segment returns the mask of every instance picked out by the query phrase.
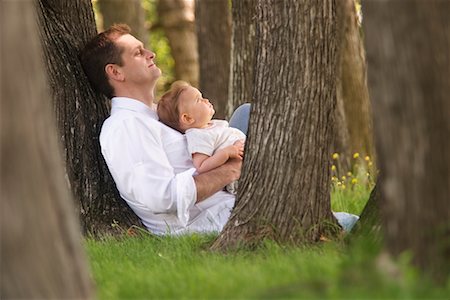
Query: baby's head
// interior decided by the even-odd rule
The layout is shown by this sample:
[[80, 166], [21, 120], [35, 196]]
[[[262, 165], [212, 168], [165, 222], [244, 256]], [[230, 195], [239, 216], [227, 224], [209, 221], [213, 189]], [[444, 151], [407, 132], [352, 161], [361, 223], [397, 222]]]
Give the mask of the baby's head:
[[182, 81], [175, 81], [172, 85], [169, 91], [164, 94], [158, 103], [157, 111], [160, 121], [169, 126], [183, 133], [188, 129], [193, 128], [202, 128], [207, 126], [215, 112], [213, 106], [208, 99], [204, 99], [200, 91], [187, 83]]

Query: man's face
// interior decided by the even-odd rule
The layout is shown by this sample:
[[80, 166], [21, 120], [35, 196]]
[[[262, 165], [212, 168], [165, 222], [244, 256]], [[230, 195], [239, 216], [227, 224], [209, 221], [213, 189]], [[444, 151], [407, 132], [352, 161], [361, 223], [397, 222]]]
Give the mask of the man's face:
[[129, 34], [125, 34], [116, 39], [115, 43], [119, 47], [123, 49], [122, 57], [123, 65], [119, 67], [125, 78], [125, 82], [136, 84], [154, 84], [161, 74], [161, 71], [154, 62], [155, 54], [149, 50], [145, 49], [142, 43], [133, 36]]

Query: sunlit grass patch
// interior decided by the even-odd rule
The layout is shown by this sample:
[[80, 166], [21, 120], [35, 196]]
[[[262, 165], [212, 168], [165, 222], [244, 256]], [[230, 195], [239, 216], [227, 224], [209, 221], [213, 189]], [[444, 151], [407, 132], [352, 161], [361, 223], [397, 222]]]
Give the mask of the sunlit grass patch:
[[353, 153], [350, 163], [350, 168], [346, 171], [342, 166], [341, 160], [344, 159], [337, 153], [332, 153], [331, 177], [332, 186], [331, 195], [332, 211], [343, 211], [359, 215], [364, 207], [369, 197], [371, 191], [375, 184], [376, 172], [373, 165], [372, 159], [368, 156], [361, 157], [359, 153]]

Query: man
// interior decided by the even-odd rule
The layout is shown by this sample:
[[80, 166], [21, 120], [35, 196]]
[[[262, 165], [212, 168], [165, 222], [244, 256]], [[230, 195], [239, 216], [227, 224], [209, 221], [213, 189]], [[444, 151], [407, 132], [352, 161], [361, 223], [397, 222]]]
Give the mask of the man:
[[98, 35], [86, 45], [81, 54], [81, 60], [83, 68], [94, 89], [112, 99], [111, 115], [103, 124], [100, 136], [100, 141], [102, 152], [121, 196], [129, 205], [150, 231], [157, 234], [177, 234], [189, 232], [203, 232], [220, 231], [228, 219], [235, 200], [234, 196], [222, 190], [229, 183], [239, 178], [242, 163], [239, 159], [231, 160], [219, 168], [197, 176], [183, 135], [159, 122], [154, 101], [154, 89], [161, 72], [154, 62], [155, 54], [145, 48], [141, 42], [131, 35], [129, 27], [125, 25], [115, 25], [106, 31]]

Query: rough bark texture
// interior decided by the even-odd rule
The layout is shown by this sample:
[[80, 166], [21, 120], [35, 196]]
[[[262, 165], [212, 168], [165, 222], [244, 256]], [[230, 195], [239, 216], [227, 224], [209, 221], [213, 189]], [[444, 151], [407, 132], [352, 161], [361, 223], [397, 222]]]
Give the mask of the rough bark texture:
[[195, 15], [194, 0], [159, 0], [157, 8], [160, 22], [168, 39], [172, 55], [175, 62], [175, 79], [189, 82], [194, 86], [198, 86], [199, 82], [199, 71], [197, 47], [197, 38], [195, 28]]
[[91, 88], [82, 70], [78, 57], [78, 52], [90, 38], [96, 34], [94, 17], [90, 0], [73, 1], [69, 0], [38, 0], [38, 14], [40, 33], [44, 49], [44, 62], [48, 75], [51, 96], [59, 130], [59, 135], [66, 164], [66, 171], [71, 190], [77, 203], [84, 232], [95, 234], [105, 232], [116, 232], [111, 226], [116, 220], [123, 229], [139, 224], [139, 220], [118, 194], [114, 183], [101, 154], [98, 138], [102, 123], [108, 115], [108, 110], [105, 99], [95, 94]]
[[145, 25], [145, 12], [142, 6], [141, 0], [98, 0], [98, 6], [102, 16], [102, 30], [106, 29], [115, 23], [123, 23], [127, 24], [131, 27], [133, 35], [143, 42], [146, 46], [148, 39], [148, 31]]
[[210, 100], [213, 104], [216, 112], [215, 117], [221, 119], [225, 118], [228, 96], [228, 89], [230, 73], [231, 37], [231, 17], [229, 0], [195, 0], [196, 25], [198, 42], [199, 66], [200, 70], [199, 77], [199, 87], [204, 96]]
[[340, 0], [344, 2], [343, 19], [342, 49], [340, 59], [340, 78], [337, 90], [338, 113], [342, 114], [342, 108], [345, 116], [338, 116], [336, 124], [337, 125], [338, 137], [343, 138], [343, 141], [336, 143], [336, 151], [348, 157], [357, 152], [364, 156], [368, 155], [372, 157], [374, 153], [373, 144], [371, 111], [366, 76], [366, 65], [365, 52], [358, 23], [358, 18], [356, 14], [355, 0]]
[[54, 118], [51, 108], [45, 76], [42, 72], [43, 65], [35, 15], [35, 6], [33, 1], [0, 1], [1, 20], [1, 110], [1, 175], [1, 215], [0, 219], [1, 247], [1, 277], [0, 299], [85, 299], [93, 296], [93, 290], [81, 241], [81, 237], [70, 194], [65, 183], [62, 161], [56, 133]]
[[248, 138], [246, 145], [246, 156], [235, 208], [222, 233], [213, 245], [214, 249], [232, 248], [240, 244], [253, 245], [265, 238], [271, 238], [281, 242], [299, 243], [318, 241], [320, 236], [336, 229], [330, 206], [330, 164], [331, 129], [334, 111], [336, 66], [338, 62], [336, 24], [336, 2], [330, 0], [321, 2], [260, 0], [257, 7], [255, 88], [253, 93], [255, 101], [253, 105]]
[[380, 189], [387, 249], [394, 255], [409, 249], [413, 255], [413, 261], [427, 273], [444, 280], [449, 275], [450, 265], [450, 211], [449, 207], [450, 191], [450, 103], [450, 34], [449, 1], [365, 1], [365, 29], [370, 91], [374, 113], [374, 121], [379, 168], [383, 176]]
[[383, 238], [382, 227], [380, 213], [380, 202], [381, 202], [379, 189], [378, 187], [380, 184], [380, 177], [372, 190], [369, 198], [360, 216], [359, 221], [355, 225], [350, 234], [349, 237], [352, 241], [355, 237], [359, 238], [363, 238], [365, 242], [369, 241], [373, 245], [379, 246], [382, 242]]
[[230, 117], [233, 112], [240, 104], [252, 102], [252, 94], [254, 81], [255, 35], [255, 28], [256, 0], [236, 0], [232, 2], [232, 30], [231, 53], [231, 66], [229, 83], [228, 98], [226, 109], [226, 117]]

